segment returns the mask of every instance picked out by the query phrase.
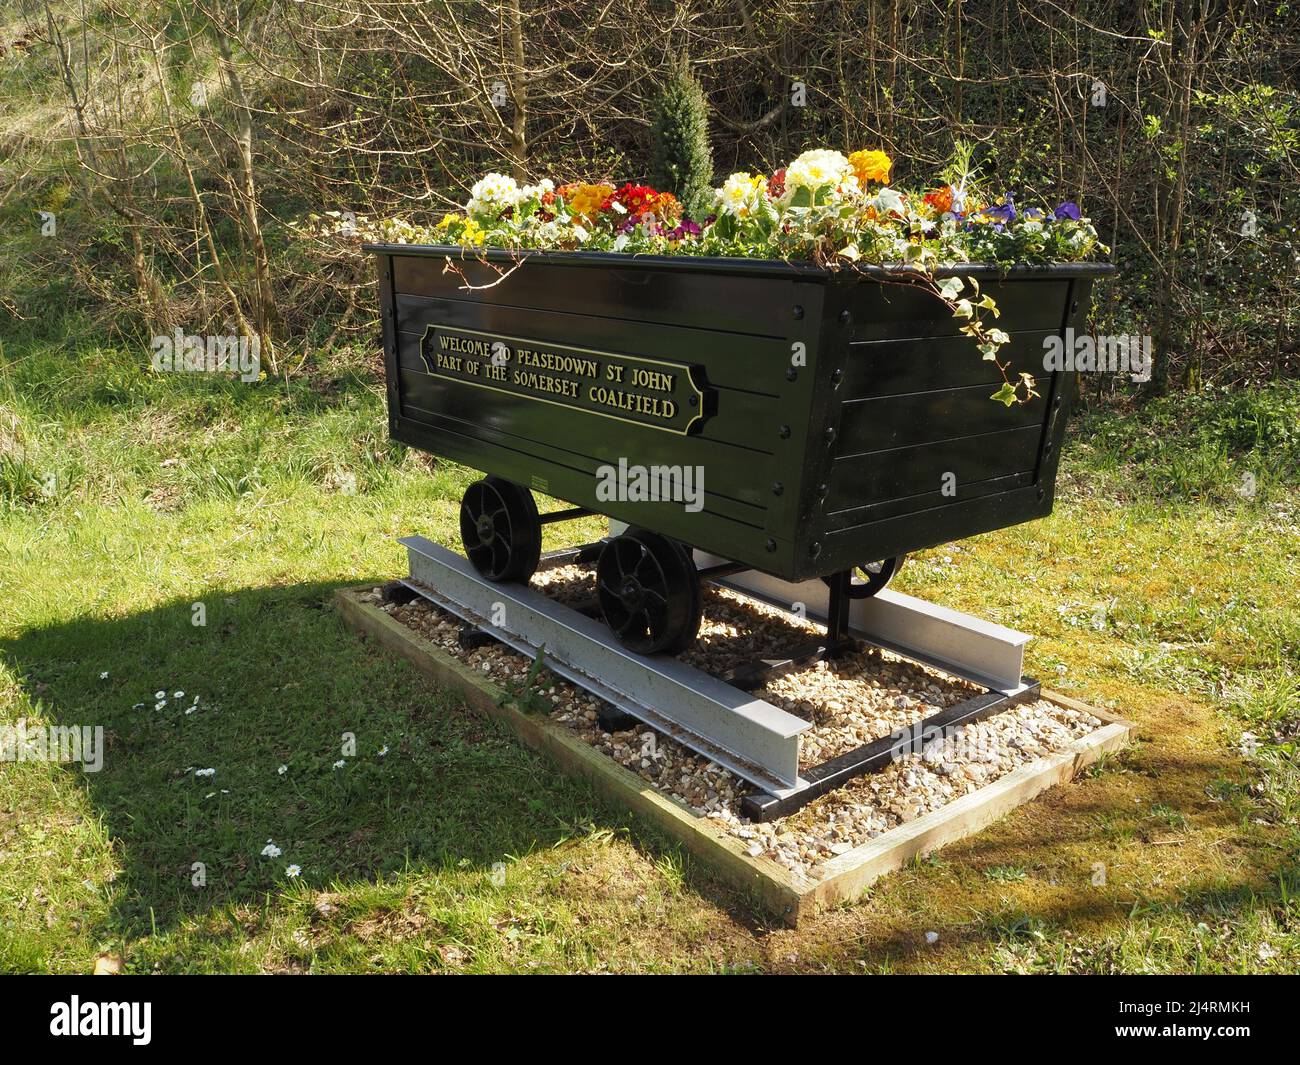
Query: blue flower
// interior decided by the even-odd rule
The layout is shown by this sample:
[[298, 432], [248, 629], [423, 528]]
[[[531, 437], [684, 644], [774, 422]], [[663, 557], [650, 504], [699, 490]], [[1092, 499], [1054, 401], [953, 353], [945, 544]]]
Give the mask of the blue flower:
[[1070, 200], [1059, 205], [1054, 212], [1054, 218], [1057, 220], [1070, 220], [1077, 221], [1081, 220], [1081, 213], [1077, 205]]
[[1004, 203], [987, 207], [982, 213], [1001, 224], [1008, 224], [1014, 221], [1017, 217], [1012, 194], [1007, 192]]

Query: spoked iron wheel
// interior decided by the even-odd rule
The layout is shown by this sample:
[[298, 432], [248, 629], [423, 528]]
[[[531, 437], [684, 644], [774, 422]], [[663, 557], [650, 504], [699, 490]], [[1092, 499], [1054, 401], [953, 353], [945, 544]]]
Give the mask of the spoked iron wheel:
[[607, 542], [597, 562], [597, 594], [603, 617], [621, 643], [638, 654], [679, 653], [694, 641], [701, 623], [702, 602], [699, 576], [689, 551], [678, 542], [645, 530], [631, 529]]
[[497, 582], [513, 581], [528, 582], [538, 565], [541, 549], [541, 525], [535, 502], [530, 491], [515, 483], [492, 475], [473, 483], [465, 490], [460, 509], [460, 530], [466, 554], [478, 572], [488, 579]]
[[[898, 556], [854, 567], [848, 593], [851, 599], [863, 599], [872, 597], [885, 588], [904, 565], [907, 555], [903, 554]], [[831, 578], [824, 576], [823, 581], [830, 586]]]

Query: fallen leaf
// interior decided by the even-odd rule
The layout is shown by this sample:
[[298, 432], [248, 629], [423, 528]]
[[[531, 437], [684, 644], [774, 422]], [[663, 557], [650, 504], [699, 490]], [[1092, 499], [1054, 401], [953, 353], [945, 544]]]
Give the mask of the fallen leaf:
[[111, 953], [102, 953], [96, 956], [93, 972], [93, 975], [120, 975], [123, 967], [123, 960], [120, 955]]

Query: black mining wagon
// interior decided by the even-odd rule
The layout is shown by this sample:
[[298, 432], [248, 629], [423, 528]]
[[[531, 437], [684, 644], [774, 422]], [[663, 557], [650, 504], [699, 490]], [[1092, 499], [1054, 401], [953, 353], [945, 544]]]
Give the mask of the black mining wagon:
[[[1038, 377], [1040, 397], [1010, 408], [989, 398], [1003, 380], [935, 294], [884, 268], [834, 270], [772, 261], [531, 252], [378, 244], [365, 247], [377, 257], [391, 437], [485, 472], [463, 496], [459, 525], [468, 559], [489, 580], [527, 582], [539, 564], [542, 523], [598, 512], [630, 525], [626, 532], [589, 547], [582, 561], [595, 561], [600, 612], [623, 644], [640, 653], [680, 652], [696, 637], [701, 615], [700, 579], [754, 568], [790, 582], [822, 577], [831, 588], [828, 646], [843, 641], [850, 599], [877, 593], [910, 552], [1048, 515], [1075, 374], [1043, 371], [1044, 338], [1080, 329], [1092, 281], [1114, 270], [1104, 263], [1011, 268], [965, 265], [952, 273], [976, 278], [1002, 311], [996, 324], [1012, 336], [999, 358]], [[607, 491], [611, 470], [702, 471], [702, 489], [692, 504]], [[569, 502], [572, 508], [539, 516], [532, 489]], [[701, 572], [692, 561], [691, 547], [733, 561]]]

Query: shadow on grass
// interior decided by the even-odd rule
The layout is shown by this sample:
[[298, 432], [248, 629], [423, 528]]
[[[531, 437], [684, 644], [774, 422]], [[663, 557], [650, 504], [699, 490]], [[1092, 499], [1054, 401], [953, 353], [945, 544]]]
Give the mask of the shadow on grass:
[[[407, 664], [357, 638], [328, 606], [336, 584], [308, 584], [212, 594], [202, 602], [205, 624], [196, 626], [197, 605], [180, 601], [124, 618], [86, 618], [23, 633], [0, 648], [47, 724], [104, 727], [103, 770], [89, 773], [70, 765], [113, 838], [119, 873], [109, 935], [135, 936], [168, 929], [187, 917], [226, 904], [257, 903], [289, 883], [288, 866], [299, 866], [299, 883], [325, 890], [336, 882], [377, 881], [405, 869], [483, 870], [599, 826], [621, 828], [627, 821], [495, 724], [469, 712], [452, 693], [437, 690]], [[270, 840], [282, 853], [274, 857], [261, 855]], [[200, 862], [207, 884], [192, 885]]]

